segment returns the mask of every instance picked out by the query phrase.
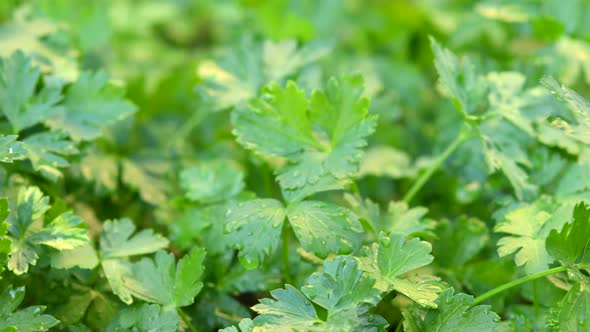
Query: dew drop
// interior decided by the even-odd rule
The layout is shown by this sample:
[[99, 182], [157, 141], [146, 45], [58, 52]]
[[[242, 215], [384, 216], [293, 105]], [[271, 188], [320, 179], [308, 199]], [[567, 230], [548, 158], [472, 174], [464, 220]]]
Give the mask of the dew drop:
[[239, 260], [243, 267], [247, 269], [253, 269], [257, 267], [258, 267], [259, 263], [258, 259], [257, 259], [253, 257], [249, 257], [239, 256]]

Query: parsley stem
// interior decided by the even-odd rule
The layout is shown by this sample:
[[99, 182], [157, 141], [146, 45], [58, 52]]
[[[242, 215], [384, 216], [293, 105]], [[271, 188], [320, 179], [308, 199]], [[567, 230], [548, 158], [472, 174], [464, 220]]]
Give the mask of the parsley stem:
[[537, 320], [539, 316], [539, 306], [538, 287], [538, 279], [537, 279], [533, 281], [532, 280], [533, 286], [533, 300], [534, 316]]
[[202, 110], [197, 110], [191, 114], [191, 115], [178, 130], [174, 138], [169, 143], [176, 144], [184, 144], [185, 141], [194, 128], [198, 126], [205, 117], [207, 113]]
[[468, 135], [466, 129], [465, 124], [461, 130], [459, 134], [453, 141], [436, 159], [428, 169], [423, 173], [419, 177], [406, 194], [404, 195], [403, 200], [404, 202], [409, 203], [415, 196], [419, 191], [435, 172], [435, 171], [439, 169], [442, 164], [461, 144], [473, 136]]
[[558, 273], [563, 272], [567, 270], [567, 268], [563, 266], [558, 267], [547, 270], [530, 275], [520, 278], [504, 284], [489, 291], [475, 298], [473, 305], [476, 305], [490, 298], [511, 288], [518, 286], [527, 282], [531, 281], [547, 276]]
[[291, 279], [290, 267], [289, 258], [289, 223], [285, 222], [283, 226], [281, 235], [282, 239], [282, 257], [284, 272], [283, 272], [285, 280], [285, 284], [291, 284], [292, 280]]
[[396, 327], [395, 332], [401, 332], [403, 328], [403, 326], [404, 318], [402, 317], [398, 323]]
[[196, 328], [194, 326], [191, 321], [190, 317], [180, 308], [177, 308], [177, 311], [179, 315], [188, 328], [191, 332], [197, 332]]

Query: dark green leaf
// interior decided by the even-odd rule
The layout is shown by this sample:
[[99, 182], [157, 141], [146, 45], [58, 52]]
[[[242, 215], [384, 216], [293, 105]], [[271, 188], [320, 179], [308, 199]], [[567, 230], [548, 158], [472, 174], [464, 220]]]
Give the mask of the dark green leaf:
[[32, 306], [20, 310], [16, 310], [23, 300], [25, 293], [24, 287], [13, 288], [9, 287], [4, 290], [0, 296], [0, 331], [20, 331], [27, 332], [46, 331], [53, 327], [59, 323], [54, 317], [43, 313], [45, 310], [45, 306]]
[[243, 173], [231, 166], [226, 162], [221, 162], [216, 165], [205, 165], [198, 167], [187, 168], [181, 172], [180, 177], [181, 185], [185, 191], [185, 195], [191, 200], [205, 204], [212, 203], [225, 200], [234, 196], [243, 190], [244, 186]]
[[590, 209], [582, 202], [575, 207], [573, 214], [573, 222], [565, 224], [560, 231], [553, 229], [547, 238], [546, 243], [548, 253], [555, 259], [560, 261], [568, 265], [574, 264], [580, 262], [583, 264], [590, 266]]
[[277, 248], [284, 220], [287, 212], [283, 206], [279, 201], [271, 199], [258, 199], [238, 203], [238, 204], [229, 208], [226, 217], [227, 219], [226, 230], [233, 239], [235, 248], [239, 250], [239, 256], [241, 264], [248, 268], [256, 268], [265, 257], [273, 253]]
[[119, 258], [145, 254], [151, 253], [168, 246], [169, 241], [159, 234], [154, 233], [152, 229], [145, 229], [133, 235], [136, 229], [136, 227], [130, 219], [125, 219], [106, 221], [101, 232], [100, 245], [103, 259]]
[[166, 310], [155, 304], [142, 304], [126, 308], [120, 311], [116, 318], [108, 325], [107, 332], [130, 332], [132, 331], [141, 332], [159, 331], [164, 332], [176, 332], [179, 328], [179, 318], [177, 314], [174, 310]]
[[431, 331], [449, 332], [460, 331], [471, 332], [492, 331], [496, 328], [499, 317], [494, 312], [490, 311], [489, 306], [483, 305], [473, 306], [473, 297], [462, 293], [454, 294], [453, 289], [448, 289], [439, 295], [436, 301], [437, 309], [429, 309], [423, 319], [411, 313], [404, 314], [406, 319], [404, 326], [408, 332]]
[[359, 246], [359, 234], [363, 231], [357, 217], [352, 212], [339, 206], [318, 201], [305, 201], [293, 204], [288, 207], [288, 218], [295, 234], [304, 249], [315, 254], [319, 257], [324, 258], [330, 253], [341, 254], [346, 254], [355, 251]]
[[80, 76], [67, 91], [64, 102], [64, 108], [54, 116], [48, 118], [46, 122], [51, 128], [62, 130], [67, 133], [70, 137], [76, 141], [80, 141], [93, 140], [100, 136], [104, 130], [113, 124], [131, 115], [136, 111], [136, 107], [130, 102], [124, 99], [122, 89], [113, 86], [108, 83], [108, 75], [104, 72], [100, 71], [95, 73], [84, 72]]
[[192, 304], [195, 296], [199, 293], [203, 286], [201, 279], [204, 268], [202, 265], [205, 255], [204, 249], [196, 248], [180, 259], [175, 269], [173, 255], [160, 251], [156, 252], [155, 260], [144, 258], [136, 263], [130, 263], [127, 270], [122, 274], [122, 283], [127, 292], [137, 298], [147, 302], [160, 304], [167, 308], [184, 307]]

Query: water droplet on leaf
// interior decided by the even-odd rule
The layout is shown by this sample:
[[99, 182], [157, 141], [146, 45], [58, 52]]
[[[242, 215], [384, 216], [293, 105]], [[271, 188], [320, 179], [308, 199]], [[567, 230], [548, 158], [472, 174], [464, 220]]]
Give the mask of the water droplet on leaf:
[[253, 269], [257, 267], [258, 267], [259, 263], [258, 259], [253, 257], [249, 257], [239, 256], [239, 260], [243, 267], [247, 269]]

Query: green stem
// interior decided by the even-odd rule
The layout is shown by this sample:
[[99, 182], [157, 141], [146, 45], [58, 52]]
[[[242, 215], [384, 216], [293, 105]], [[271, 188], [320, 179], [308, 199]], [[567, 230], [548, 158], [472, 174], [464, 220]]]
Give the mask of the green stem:
[[525, 283], [531, 281], [550, 275], [566, 271], [567, 267], [561, 266], [551, 269], [547, 270], [530, 275], [517, 279], [502, 285], [491, 290], [475, 298], [473, 305], [476, 305], [494, 296], [507, 290]]
[[188, 328], [191, 332], [197, 332], [196, 328], [194, 326], [191, 321], [191, 320], [181, 308], [177, 308], [177, 311], [179, 315]]
[[272, 186], [273, 176], [271, 171], [269, 170], [268, 165], [264, 165], [260, 167], [262, 174], [263, 185], [264, 195], [268, 197], [272, 197]]
[[536, 319], [539, 317], [539, 307], [538, 288], [538, 279], [532, 281], [533, 285], [533, 299], [534, 315]]
[[449, 146], [442, 152], [428, 169], [422, 174], [420, 176], [405, 195], [404, 194], [403, 201], [409, 203], [415, 196], [419, 191], [435, 172], [435, 171], [439, 169], [442, 164], [461, 144], [472, 137], [471, 135], [467, 134], [466, 126], [464, 125], [461, 130], [459, 134]]
[[202, 110], [197, 110], [190, 116], [184, 124], [180, 127], [175, 136], [169, 143], [176, 144], [183, 144], [186, 138], [196, 126], [198, 126], [204, 118], [206, 114], [206, 112]]
[[404, 319], [402, 316], [402, 319], [401, 319], [396, 327], [395, 332], [401, 332], [403, 328], [403, 325]]
[[361, 196], [360, 190], [357, 183], [353, 180], [350, 186], [351, 186], [351, 190], [356, 194], [360, 196]]
[[281, 235], [282, 239], [282, 257], [284, 272], [283, 272], [285, 279], [285, 284], [291, 284], [292, 280], [291, 279], [290, 267], [289, 262], [289, 224], [285, 222], [283, 226]]

